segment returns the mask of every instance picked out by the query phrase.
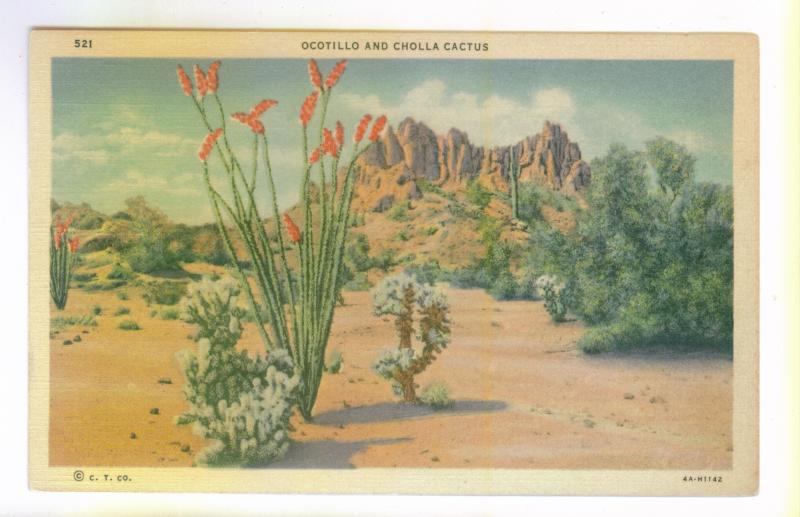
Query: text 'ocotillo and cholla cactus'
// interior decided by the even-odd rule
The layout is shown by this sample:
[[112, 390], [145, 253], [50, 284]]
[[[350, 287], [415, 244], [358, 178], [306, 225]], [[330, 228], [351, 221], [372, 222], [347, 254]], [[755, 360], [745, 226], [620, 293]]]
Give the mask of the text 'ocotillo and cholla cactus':
[[[247, 167], [234, 153], [226, 117], [219, 95], [219, 62], [212, 63], [207, 74], [198, 66], [194, 67], [194, 84], [182, 67], [178, 66], [178, 79], [183, 93], [191, 99], [208, 133], [198, 152], [203, 176], [219, 231], [239, 278], [262, 339], [268, 349], [285, 349], [302, 379], [297, 405], [305, 419], [310, 419], [324, 368], [325, 349], [329, 337], [342, 269], [344, 245], [348, 230], [357, 158], [379, 138], [386, 125], [386, 117], [380, 116], [373, 122], [367, 143], [362, 143], [373, 117], [365, 115], [356, 128], [349, 158], [340, 165], [345, 145], [344, 127], [338, 122], [330, 129], [324, 126], [332, 91], [346, 69], [346, 61], [337, 63], [324, 80], [315, 61], [311, 60], [307, 68], [313, 89], [301, 105], [299, 115], [302, 137], [300, 206], [302, 220], [299, 225], [287, 214], [280, 214], [270, 158], [267, 132], [261, 117], [278, 102], [267, 98], [247, 111], [233, 113], [230, 118], [248, 128], [252, 134], [252, 162]], [[274, 235], [268, 235], [256, 203], [257, 181], [261, 172], [265, 178], [276, 228]], [[312, 171], [318, 172], [318, 196], [312, 196]], [[295, 249], [298, 266], [290, 269], [287, 253]], [[210, 172], [213, 164], [221, 167], [221, 181], [215, 181]], [[234, 234], [241, 244], [242, 254], [234, 245]], [[253, 265], [247, 271], [240, 264], [244, 261]], [[270, 245], [271, 241], [277, 242], [277, 251]], [[319, 224], [315, 236], [315, 218]]]
[[79, 243], [78, 237], [69, 237], [69, 231], [72, 219], [68, 218], [64, 223], [58, 223], [51, 229], [50, 252], [50, 289], [51, 297], [57, 309], [62, 310], [67, 302], [70, 281], [77, 254]]
[[[413, 402], [417, 400], [414, 377], [424, 371], [448, 345], [450, 340], [450, 323], [448, 319], [449, 306], [446, 296], [434, 287], [427, 284], [418, 283], [413, 275], [403, 273], [383, 279], [376, 290], [373, 301], [374, 315], [390, 315], [395, 317], [395, 325], [400, 341], [398, 347], [385, 351], [374, 365], [376, 372], [383, 377], [391, 381], [396, 394], [401, 395], [404, 401]], [[422, 345], [420, 350], [415, 349], [412, 342], [414, 334], [415, 313], [418, 316], [416, 338]]]
[[198, 464], [212, 466], [258, 466], [281, 457], [289, 447], [290, 421], [300, 382], [288, 353], [281, 349], [270, 350], [266, 357], [258, 356], [253, 360], [244, 350], [236, 351], [236, 345], [242, 333], [241, 319], [247, 314], [237, 304], [240, 291], [239, 284], [231, 279], [214, 282], [206, 279], [191, 286], [183, 305], [183, 317], [187, 322], [198, 326], [196, 350], [185, 349], [176, 355], [186, 381], [184, 394], [191, 408], [175, 420], [180, 425], [192, 424], [195, 435], [213, 440], [212, 444], [197, 456]]

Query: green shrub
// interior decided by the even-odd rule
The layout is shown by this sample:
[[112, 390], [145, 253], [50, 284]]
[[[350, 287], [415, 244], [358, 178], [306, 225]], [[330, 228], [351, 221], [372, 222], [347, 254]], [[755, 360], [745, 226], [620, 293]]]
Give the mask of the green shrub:
[[565, 321], [567, 312], [566, 291], [563, 284], [559, 284], [554, 277], [548, 275], [544, 275], [536, 281], [536, 285], [545, 301], [544, 306], [553, 321], [557, 323]]
[[348, 291], [367, 291], [372, 287], [372, 283], [368, 279], [366, 272], [358, 272], [351, 275], [347, 280], [342, 287], [343, 290]]
[[486, 189], [476, 180], [471, 180], [467, 183], [466, 192], [466, 197], [467, 201], [482, 209], [488, 206], [492, 198], [492, 193]]
[[345, 263], [351, 270], [359, 272], [366, 271], [372, 268], [374, 264], [372, 259], [369, 255], [370, 247], [367, 236], [362, 233], [353, 233], [350, 240], [345, 249]]
[[124, 320], [119, 323], [118, 328], [122, 330], [131, 331], [137, 331], [142, 329], [134, 320]]
[[116, 294], [117, 298], [120, 300], [125, 301], [129, 300], [129, 296], [127, 292], [128, 291], [118, 291]]
[[92, 314], [96, 316], [101, 315], [102, 311], [102, 307], [98, 305], [94, 305], [92, 308]]
[[96, 279], [97, 275], [93, 272], [86, 273], [74, 273], [71, 278], [76, 282], [81, 283], [88, 282]]
[[143, 297], [147, 304], [172, 305], [177, 304], [186, 293], [187, 287], [186, 282], [177, 282], [165, 281], [163, 282], [151, 282], [146, 285]]
[[59, 331], [70, 326], [83, 326], [85, 327], [90, 326], [92, 327], [97, 326], [97, 321], [93, 315], [85, 315], [81, 316], [59, 316], [50, 320], [50, 331]]
[[330, 355], [325, 367], [325, 370], [329, 373], [334, 374], [338, 374], [341, 370], [343, 362], [343, 356], [341, 352], [337, 350], [333, 350]]
[[396, 240], [403, 242], [410, 240], [410, 237], [406, 230], [402, 230], [396, 234], [394, 238]]
[[441, 268], [439, 263], [436, 259], [432, 259], [420, 264], [412, 265], [405, 268], [405, 273], [414, 276], [419, 282], [433, 285], [440, 280], [444, 280], [447, 278], [445, 273]]
[[116, 280], [130, 280], [136, 277], [135, 273], [129, 269], [123, 266], [119, 263], [115, 263], [111, 270], [106, 276], [107, 279]]
[[397, 255], [397, 251], [391, 248], [386, 248], [378, 255], [373, 260], [374, 266], [384, 272], [388, 272], [400, 263]]
[[407, 200], [396, 204], [388, 211], [387, 217], [391, 220], [401, 222], [407, 221], [411, 219], [411, 216], [407, 212], [413, 209], [411, 202]]
[[186, 382], [184, 393], [190, 408], [175, 420], [178, 425], [192, 424], [195, 434], [214, 442], [197, 456], [197, 464], [209, 466], [259, 466], [284, 455], [290, 444], [289, 433], [292, 429], [290, 420], [297, 397], [300, 378], [295, 374], [291, 359], [284, 349], [271, 349], [266, 357], [260, 355], [253, 359], [244, 351], [236, 351], [236, 345], [242, 334], [241, 319], [245, 314], [236, 301], [240, 293], [238, 284], [231, 280], [212, 282], [206, 279], [190, 288], [187, 300], [183, 304], [186, 321], [198, 326], [196, 350], [187, 349], [178, 353], [177, 358]]
[[169, 308], [162, 311], [160, 315], [163, 320], [176, 320], [180, 318], [180, 313], [178, 309], [174, 308]]
[[118, 316], [130, 314], [130, 309], [127, 307], [121, 306], [115, 311], [114, 316]]
[[425, 236], [431, 236], [437, 233], [438, 231], [438, 227], [434, 226], [429, 226], [431, 227], [427, 227], [422, 230], [422, 235]]
[[431, 407], [435, 410], [439, 410], [451, 408], [454, 404], [454, 402], [450, 397], [448, 388], [444, 383], [436, 382], [425, 387], [422, 392], [419, 399], [422, 403]]

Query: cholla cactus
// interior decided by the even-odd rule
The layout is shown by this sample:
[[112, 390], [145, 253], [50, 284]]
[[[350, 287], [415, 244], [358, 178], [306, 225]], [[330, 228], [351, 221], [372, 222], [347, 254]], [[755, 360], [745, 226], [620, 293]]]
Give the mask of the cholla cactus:
[[[378, 316], [393, 315], [400, 342], [398, 347], [384, 352], [374, 365], [376, 372], [384, 378], [390, 380], [396, 394], [402, 396], [404, 401], [413, 402], [417, 401], [414, 377], [424, 371], [448, 345], [450, 340], [450, 323], [448, 319], [449, 306], [445, 295], [432, 286], [418, 283], [415, 277], [406, 273], [384, 278], [374, 294], [373, 304], [374, 314]], [[412, 341], [414, 334], [414, 317], [415, 313], [419, 316], [415, 338], [422, 344], [421, 350], [414, 348]]]
[[69, 228], [72, 222], [72, 218], [68, 218], [65, 222], [56, 224], [55, 228], [51, 229], [52, 238], [50, 242], [50, 289], [51, 297], [57, 309], [61, 310], [66, 306], [71, 277], [76, 258], [79, 242], [78, 237], [69, 238]]
[[[310, 60], [308, 70], [313, 90], [302, 103], [299, 112], [303, 149], [299, 172], [301, 177], [300, 202], [302, 220], [299, 225], [287, 214], [280, 214], [268, 147], [267, 131], [262, 116], [278, 102], [267, 98], [246, 111], [231, 114], [230, 119], [240, 123], [252, 133], [252, 161], [247, 165], [234, 153], [233, 136], [218, 93], [220, 62], [212, 63], [207, 74], [196, 64], [193, 70], [194, 84], [182, 66], [177, 67], [179, 86], [198, 111], [207, 134], [198, 152], [204, 180], [218, 228], [227, 252], [238, 275], [243, 293], [254, 316], [261, 339], [268, 350], [282, 349], [288, 352], [303, 381], [297, 401], [303, 417], [310, 420], [324, 368], [324, 358], [341, 281], [344, 246], [350, 224], [350, 210], [354, 187], [356, 161], [380, 136], [387, 123], [385, 115], [373, 121], [366, 144], [362, 143], [372, 120], [371, 115], [364, 115], [354, 132], [353, 144], [349, 158], [342, 162], [345, 145], [344, 127], [337, 121], [331, 130], [324, 125], [331, 94], [346, 68], [346, 61], [337, 62], [324, 81], [315, 61]], [[276, 226], [275, 235], [268, 235], [256, 202], [256, 183], [262, 171], [270, 192], [268, 198]], [[214, 158], [223, 178], [215, 181], [210, 172], [209, 162]], [[290, 269], [287, 253], [296, 250], [298, 267]], [[244, 252], [240, 254], [232, 243], [235, 232]], [[317, 188], [312, 187], [312, 169], [319, 172]], [[252, 263], [252, 270], [246, 271], [239, 265], [243, 260]], [[320, 222], [315, 236], [314, 217]], [[270, 241], [277, 241], [277, 250], [273, 250]], [[319, 125], [311, 129], [312, 121]]]
[[254, 360], [244, 351], [236, 351], [235, 346], [242, 333], [240, 318], [245, 312], [236, 306], [238, 286], [232, 282], [203, 280], [198, 286], [193, 286], [183, 308], [186, 320], [199, 326], [196, 350], [182, 350], [176, 357], [187, 381], [183, 391], [191, 408], [175, 420], [180, 425], [192, 424], [194, 434], [215, 441], [212, 445], [201, 452], [197, 459], [198, 464], [214, 466], [237, 465], [259, 465], [282, 456], [289, 446], [290, 419], [297, 395], [300, 379], [294, 372], [292, 361], [287, 352], [280, 349], [271, 350], [266, 358], [258, 355]]
[[565, 297], [565, 291], [563, 283], [560, 283], [557, 278], [551, 275], [543, 275], [536, 280], [535, 285], [540, 292], [545, 301], [544, 304], [545, 308], [550, 315], [552, 320], [557, 323], [565, 321], [567, 309]]

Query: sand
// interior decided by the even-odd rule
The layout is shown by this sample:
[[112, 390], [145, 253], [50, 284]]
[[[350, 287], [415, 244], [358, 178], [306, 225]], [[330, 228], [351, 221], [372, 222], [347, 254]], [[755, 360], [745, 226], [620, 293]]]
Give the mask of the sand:
[[[270, 466], [274, 468], [346, 468], [359, 467], [649, 469], [727, 469], [732, 463], [732, 362], [730, 357], [710, 352], [672, 354], [663, 352], [586, 356], [575, 349], [575, 342], [586, 329], [578, 322], [552, 324], [541, 302], [520, 301], [498, 302], [482, 291], [445, 288], [452, 304], [452, 344], [418, 380], [421, 388], [432, 382], [446, 383], [456, 404], [451, 409], [435, 411], [426, 406], [399, 403], [388, 384], [370, 369], [382, 349], [396, 344], [392, 320], [372, 316], [369, 292], [345, 292], [345, 306], [337, 309], [329, 350], [339, 350], [345, 359], [340, 374], [325, 374], [311, 424], [296, 418], [293, 445], [286, 457]], [[103, 308], [95, 327], [69, 326], [50, 339], [50, 464], [54, 466], [191, 466], [196, 453], [208, 444], [186, 428], [175, 425], [172, 419], [187, 407], [182, 392], [183, 381], [174, 353], [192, 345], [190, 324], [152, 317], [137, 288], [127, 288], [131, 300], [118, 300], [115, 291], [87, 292], [72, 288], [67, 309], [52, 316], [90, 314], [94, 304]], [[248, 327], [240, 344], [255, 353], [262, 349], [255, 328]], [[134, 319], [142, 330], [127, 331], [117, 328], [120, 320]], [[128, 315], [112, 316], [120, 305], [131, 309]], [[82, 339], [68, 346], [62, 343], [78, 334]]]

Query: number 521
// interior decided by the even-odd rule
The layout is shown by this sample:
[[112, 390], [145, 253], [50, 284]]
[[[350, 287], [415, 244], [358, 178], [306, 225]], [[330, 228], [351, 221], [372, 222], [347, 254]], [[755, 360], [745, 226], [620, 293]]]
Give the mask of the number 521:
[[74, 48], [92, 48], [92, 41], [91, 39], [87, 40], [75, 39], [74, 42]]

